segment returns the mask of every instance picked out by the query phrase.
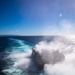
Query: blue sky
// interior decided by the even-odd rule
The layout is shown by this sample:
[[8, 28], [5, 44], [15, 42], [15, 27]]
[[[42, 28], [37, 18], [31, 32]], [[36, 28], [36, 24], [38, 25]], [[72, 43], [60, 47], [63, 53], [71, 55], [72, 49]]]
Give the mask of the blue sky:
[[62, 35], [73, 34], [74, 36], [75, 32], [75, 20], [74, 22], [75, 18], [75, 0], [0, 0], [0, 35], [60, 35], [60, 34]]

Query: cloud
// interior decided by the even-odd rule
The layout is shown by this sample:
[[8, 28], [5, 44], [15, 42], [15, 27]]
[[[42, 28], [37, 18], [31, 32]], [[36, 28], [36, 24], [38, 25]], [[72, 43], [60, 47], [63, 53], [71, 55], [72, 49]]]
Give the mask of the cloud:
[[64, 20], [62, 20], [57, 24], [59, 25], [46, 25], [46, 28], [45, 26], [43, 34], [48, 35], [74, 35], [75, 33], [75, 29], [74, 31], [75, 27], [75, 23], [72, 23], [71, 21], [63, 19]]

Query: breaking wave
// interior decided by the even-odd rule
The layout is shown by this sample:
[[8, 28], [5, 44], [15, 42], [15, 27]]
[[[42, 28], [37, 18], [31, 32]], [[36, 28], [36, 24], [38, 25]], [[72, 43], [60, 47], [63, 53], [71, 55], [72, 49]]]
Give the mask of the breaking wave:
[[[38, 44], [34, 45], [26, 42], [26, 41], [14, 39], [11, 38], [10, 41], [9, 46], [6, 50], [6, 51], [8, 55], [3, 59], [7, 60], [8, 65], [4, 68], [3, 72], [7, 74], [8, 75], [75, 75], [75, 37], [73, 36], [53, 36], [52, 39], [49, 37], [45, 37], [45, 39], [44, 40], [39, 42]], [[43, 69], [42, 70], [39, 68], [37, 67], [43, 65]], [[33, 50], [35, 51], [34, 54], [34, 61], [33, 58]], [[35, 59], [36, 65], [34, 62]]]

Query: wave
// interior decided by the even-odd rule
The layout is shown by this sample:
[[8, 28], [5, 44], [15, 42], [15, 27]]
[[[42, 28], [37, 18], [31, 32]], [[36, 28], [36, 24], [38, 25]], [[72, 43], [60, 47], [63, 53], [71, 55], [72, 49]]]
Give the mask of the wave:
[[[10, 39], [11, 42], [9, 42], [9, 46], [6, 50], [7, 54], [8, 53], [7, 57], [3, 58], [6, 60], [7, 60], [8, 65], [4, 68], [3, 72], [7, 74], [8, 75], [35, 75], [33, 74], [38, 75], [75, 75], [75, 37], [73, 36], [53, 36], [52, 38], [50, 37], [45, 37], [45, 39], [44, 40], [39, 42], [38, 44], [34, 45], [30, 44], [23, 40], [14, 39]], [[40, 65], [43, 68], [41, 69], [40, 70]]]

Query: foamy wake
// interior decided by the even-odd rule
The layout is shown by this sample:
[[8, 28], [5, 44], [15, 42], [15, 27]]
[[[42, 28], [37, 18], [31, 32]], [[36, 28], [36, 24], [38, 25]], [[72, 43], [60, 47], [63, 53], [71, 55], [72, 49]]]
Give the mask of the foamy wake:
[[[35, 65], [32, 59], [32, 48], [30, 47], [27, 47], [28, 49], [28, 51], [24, 53], [23, 51], [23, 53], [19, 51], [13, 51], [5, 58], [6, 60], [9, 59], [8, 63], [8, 67], [7, 67], [2, 71], [4, 72], [8, 75], [33, 75], [34, 72], [35, 74], [36, 75], [75, 75], [75, 37], [71, 36], [73, 37], [64, 37], [58, 36], [60, 37], [53, 37], [53, 39], [49, 41], [47, 41], [51, 38], [49, 37], [45, 38], [45, 40], [40, 42], [37, 44], [36, 44], [34, 48], [35, 48], [35, 51], [39, 53], [43, 58], [44, 59], [48, 59], [50, 57], [51, 57], [49, 61], [53, 61], [54, 62], [50, 63], [50, 62], [46, 64], [44, 64], [44, 67], [42, 71], [39, 71], [39, 70]], [[64, 56], [64, 60], [63, 61], [59, 61], [56, 59], [62, 59], [62, 57], [60, 55], [61, 52]], [[53, 54], [52, 53], [54, 52], [57, 51], [60, 53], [56, 54], [57, 53]], [[41, 53], [45, 51], [47, 53]], [[54, 60], [58, 61], [56, 63]], [[30, 48], [30, 51], [29, 49]], [[47, 54], [47, 57], [46, 56]], [[55, 56], [57, 57], [54, 57]]]

